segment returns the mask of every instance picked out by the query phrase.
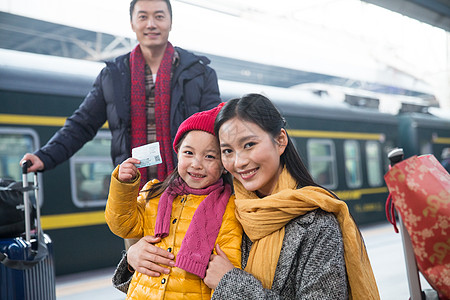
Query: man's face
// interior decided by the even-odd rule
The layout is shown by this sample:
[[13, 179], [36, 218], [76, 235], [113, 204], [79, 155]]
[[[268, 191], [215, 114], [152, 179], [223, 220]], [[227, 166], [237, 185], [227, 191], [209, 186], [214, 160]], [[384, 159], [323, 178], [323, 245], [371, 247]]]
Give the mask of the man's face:
[[133, 30], [136, 34], [137, 39], [142, 47], [146, 47], [151, 50], [165, 47], [168, 41], [168, 38], [172, 22], [166, 2], [158, 0], [141, 0], [136, 3], [134, 9], [132, 16], [131, 25]]

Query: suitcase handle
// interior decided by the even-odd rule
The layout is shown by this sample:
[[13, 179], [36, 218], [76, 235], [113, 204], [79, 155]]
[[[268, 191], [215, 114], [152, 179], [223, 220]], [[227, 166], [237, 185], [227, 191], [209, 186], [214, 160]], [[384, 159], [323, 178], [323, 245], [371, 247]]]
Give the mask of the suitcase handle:
[[[10, 268], [20, 270], [29, 269], [47, 257], [49, 252], [45, 241], [50, 241], [49, 237], [44, 234], [41, 228], [40, 219], [40, 205], [38, 189], [38, 182], [37, 173], [34, 173], [34, 186], [28, 186], [27, 170], [33, 164], [29, 160], [22, 163], [22, 189], [15, 188], [15, 190], [23, 192], [25, 223], [25, 242], [22, 237], [15, 237], [16, 243], [22, 244], [26, 244], [25, 248], [25, 259], [21, 260], [11, 260], [6, 253], [0, 253], [0, 263]], [[37, 230], [36, 234], [31, 239], [31, 215], [29, 202], [30, 202], [28, 193], [32, 190], [35, 190], [36, 204], [36, 218], [37, 222], [36, 226]]]
[[27, 172], [29, 167], [32, 166], [32, 162], [29, 160], [27, 160], [22, 163], [22, 175], [24, 196], [25, 214], [25, 224], [26, 240], [30, 243], [30, 236], [31, 226], [29, 206], [29, 196], [27, 192], [29, 190], [34, 189], [35, 193], [36, 205], [36, 213], [37, 225], [36, 223], [37, 231], [37, 236], [41, 236], [42, 230], [40, 220], [40, 206], [39, 195], [38, 188], [39, 190], [37, 172], [34, 172], [34, 187], [30, 189], [28, 186]]
[[22, 174], [27, 174], [27, 171], [30, 166], [32, 166], [32, 164], [31, 160], [27, 160], [23, 162], [22, 165]]
[[[24, 192], [23, 195], [24, 206], [25, 222], [25, 228], [26, 240], [29, 244], [30, 242], [30, 233], [31, 229], [30, 222], [31, 224], [30, 217], [29, 200], [29, 196], [28, 192]], [[27, 160], [22, 163], [22, 177], [23, 187], [24, 189], [28, 188], [28, 184], [27, 171], [28, 167], [32, 165], [31, 161]], [[36, 207], [40, 206], [39, 205], [36, 198], [36, 203], [37, 203]]]
[[[40, 205], [38, 189], [38, 180], [36, 171], [34, 174], [34, 187], [28, 187], [27, 169], [33, 164], [28, 160], [22, 163], [22, 185], [24, 206], [25, 224], [25, 235], [27, 247], [28, 250], [26, 255], [27, 259], [18, 261], [8, 259], [7, 255], [2, 253], [0, 257], [0, 262], [6, 266], [15, 269], [23, 270], [34, 266], [48, 255], [48, 250], [46, 244], [46, 238], [41, 228], [40, 219]], [[34, 240], [31, 239], [31, 215], [29, 203], [29, 191], [33, 189], [35, 190], [36, 204], [36, 218], [37, 222], [36, 226], [37, 230]]]

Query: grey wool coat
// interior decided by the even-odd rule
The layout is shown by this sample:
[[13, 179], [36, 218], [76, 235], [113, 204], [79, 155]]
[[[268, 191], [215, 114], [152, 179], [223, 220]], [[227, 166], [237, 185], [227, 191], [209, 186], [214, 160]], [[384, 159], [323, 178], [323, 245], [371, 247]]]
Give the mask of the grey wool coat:
[[[235, 268], [224, 275], [214, 292], [212, 299], [348, 299], [348, 285], [345, 265], [342, 235], [337, 219], [333, 214], [318, 209], [296, 218], [286, 225], [284, 238], [271, 289], [264, 289], [260, 281], [250, 274], [242, 270], [246, 266], [252, 243], [244, 233], [242, 244], [242, 269]], [[126, 256], [124, 256], [116, 269], [113, 279], [113, 283], [116, 288], [126, 293], [133, 274], [127, 270]]]
[[[318, 209], [296, 218], [291, 221], [286, 225], [284, 238], [271, 289], [264, 289], [260, 281], [245, 271], [235, 268], [224, 275], [214, 293], [212, 299], [348, 299], [348, 287], [344, 257], [344, 252], [342, 236], [338, 222], [334, 215]], [[252, 243], [248, 237], [244, 234], [242, 246], [242, 270], [246, 266]]]

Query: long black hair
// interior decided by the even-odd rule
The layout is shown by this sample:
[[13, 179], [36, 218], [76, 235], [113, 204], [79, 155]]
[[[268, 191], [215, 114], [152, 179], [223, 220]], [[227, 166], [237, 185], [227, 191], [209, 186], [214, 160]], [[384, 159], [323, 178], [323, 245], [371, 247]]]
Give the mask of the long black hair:
[[[238, 118], [242, 120], [256, 124], [275, 139], [279, 136], [281, 129], [286, 129], [286, 122], [279, 111], [267, 97], [259, 94], [247, 94], [242, 97], [229, 100], [222, 108], [215, 120], [214, 129], [216, 136], [219, 137], [219, 130], [222, 125], [229, 120], [234, 118]], [[280, 157], [280, 163], [282, 167], [286, 166], [287, 169], [297, 182], [297, 188], [308, 186], [316, 186], [324, 189], [333, 195], [335, 199], [340, 199], [337, 195], [328, 189], [319, 185], [315, 182], [305, 166], [291, 140], [286, 130], [288, 141], [287, 146], [284, 152]], [[362, 244], [365, 245], [364, 240], [358, 226], [356, 226], [358, 234], [361, 238]], [[353, 217], [350, 212], [350, 216], [356, 224]]]
[[[231, 119], [236, 118], [256, 124], [275, 139], [279, 136], [281, 129], [286, 129], [286, 122], [279, 111], [267, 97], [259, 94], [247, 94], [242, 97], [229, 100], [223, 107], [216, 118], [214, 129], [217, 137], [220, 128], [224, 123]], [[287, 169], [297, 182], [297, 187], [312, 186], [319, 186], [313, 179], [300, 157], [289, 135], [287, 135], [288, 143], [284, 152], [280, 157], [280, 162], [282, 167], [286, 166]]]

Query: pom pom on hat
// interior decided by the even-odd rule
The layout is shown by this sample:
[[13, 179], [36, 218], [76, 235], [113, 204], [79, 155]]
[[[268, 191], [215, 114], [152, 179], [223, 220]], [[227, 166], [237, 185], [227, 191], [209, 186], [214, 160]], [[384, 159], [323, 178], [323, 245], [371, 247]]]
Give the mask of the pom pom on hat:
[[212, 109], [206, 111], [202, 111], [194, 114], [181, 123], [178, 129], [173, 143], [173, 147], [176, 153], [178, 153], [178, 149], [176, 147], [185, 133], [194, 130], [198, 130], [207, 132], [215, 136], [214, 130], [214, 126], [215, 120], [219, 112], [225, 103], [226, 102], [222, 102], [216, 107]]

